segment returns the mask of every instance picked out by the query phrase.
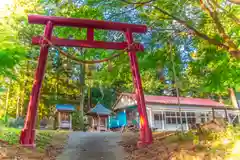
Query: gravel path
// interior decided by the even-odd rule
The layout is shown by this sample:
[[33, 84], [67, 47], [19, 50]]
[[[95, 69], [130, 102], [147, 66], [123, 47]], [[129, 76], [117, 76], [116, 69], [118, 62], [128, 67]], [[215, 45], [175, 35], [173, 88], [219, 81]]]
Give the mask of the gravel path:
[[68, 143], [64, 151], [57, 159], [58, 160], [123, 160], [126, 155], [125, 154], [122, 147], [118, 145], [118, 143], [121, 139], [121, 137], [120, 133], [110, 132], [99, 132], [101, 133], [95, 132], [74, 132], [70, 134], [69, 138]]

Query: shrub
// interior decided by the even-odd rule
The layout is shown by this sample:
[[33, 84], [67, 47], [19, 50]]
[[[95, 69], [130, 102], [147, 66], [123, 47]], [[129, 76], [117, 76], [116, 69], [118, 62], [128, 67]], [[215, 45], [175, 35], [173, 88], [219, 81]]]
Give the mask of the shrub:
[[15, 119], [14, 118], [10, 118], [7, 123], [6, 126], [12, 128], [23, 128], [24, 124], [24, 119], [21, 117], [19, 117]]
[[84, 117], [82, 117], [82, 113], [78, 111], [76, 111], [72, 113], [72, 128], [73, 130], [77, 130], [86, 131], [87, 129], [87, 125], [84, 120]]

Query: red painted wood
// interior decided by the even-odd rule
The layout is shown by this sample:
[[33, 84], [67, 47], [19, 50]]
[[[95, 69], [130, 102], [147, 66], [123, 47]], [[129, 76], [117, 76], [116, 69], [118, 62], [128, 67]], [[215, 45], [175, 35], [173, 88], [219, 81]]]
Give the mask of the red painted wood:
[[[35, 147], [35, 127], [37, 114], [38, 102], [43, 79], [47, 61], [48, 54], [48, 50], [49, 46], [47, 45], [43, 45], [45, 46], [41, 46], [39, 59], [38, 60], [38, 64], [37, 69], [35, 73], [35, 77], [31, 95], [28, 107], [27, 116], [26, 115], [25, 125], [22, 131], [21, 130], [20, 140], [20, 144], [30, 147]], [[50, 22], [49, 21], [46, 25], [44, 33], [44, 36], [49, 39], [51, 38], [53, 28], [53, 24]], [[47, 43], [45, 42], [44, 42], [45, 44]]]
[[92, 28], [88, 28], [87, 31], [87, 41], [94, 41], [94, 29]]
[[[46, 25], [45, 29], [44, 36], [51, 41], [54, 45], [59, 46], [75, 47], [96, 48], [109, 49], [122, 50], [128, 48], [131, 65], [131, 68], [133, 76], [134, 85], [136, 89], [136, 94], [138, 105], [138, 109], [140, 116], [143, 121], [141, 128], [140, 144], [148, 144], [152, 143], [152, 134], [148, 124], [148, 122], [141, 81], [137, 62], [136, 51], [143, 51], [144, 47], [140, 44], [136, 44], [132, 46], [133, 40], [132, 33], [135, 32], [140, 33], [144, 33], [147, 31], [147, 27], [144, 25], [127, 24], [125, 23], [112, 22], [93, 20], [70, 18], [56, 17], [36, 15], [29, 15], [29, 23], [36, 24], [41, 24]], [[20, 143], [26, 146], [35, 147], [35, 125], [36, 121], [37, 113], [38, 100], [40, 95], [40, 91], [43, 79], [47, 60], [49, 44], [47, 46], [47, 42], [40, 37], [33, 37], [32, 42], [38, 45], [42, 43], [46, 45], [41, 45], [40, 54], [37, 69], [35, 74], [35, 78], [29, 103], [27, 115], [24, 128], [23, 129], [20, 136]], [[87, 40], [70, 40], [51, 37], [54, 26], [67, 26], [72, 27], [87, 28], [88, 30]], [[110, 42], [94, 41], [94, 29], [114, 30], [126, 32], [126, 37], [128, 42]]]
[[[78, 40], [63, 39], [61, 38], [52, 37], [51, 40], [51, 41], [55, 46], [59, 46], [76, 47], [93, 48], [110, 49], [118, 50], [122, 50], [128, 47], [128, 44], [125, 42], [112, 42], [96, 41]], [[133, 50], [138, 51], [144, 51], [144, 46], [139, 43], [135, 43], [135, 44], [132, 48]], [[40, 45], [42, 41], [42, 39], [39, 35], [39, 37], [33, 37], [32, 40], [32, 44], [36, 45]]]
[[[128, 55], [129, 55], [133, 80], [135, 88], [136, 98], [137, 102], [137, 106], [139, 114], [140, 120], [140, 138], [139, 145], [144, 145], [151, 144], [153, 140], [152, 136], [152, 132], [149, 126], [149, 125], [146, 108], [144, 97], [141, 80], [136, 54], [136, 52], [132, 51], [130, 51]], [[133, 43], [133, 39], [132, 32], [129, 30], [125, 33], [127, 41], [129, 45]], [[141, 122], [142, 120], [142, 124]]]
[[48, 21], [51, 21], [54, 25], [55, 26], [65, 26], [74, 27], [87, 28], [91, 28], [107, 30], [125, 31], [128, 29], [129, 29], [133, 32], [139, 33], [143, 33], [147, 32], [147, 26], [145, 25], [128, 24], [126, 23], [113, 22], [97, 20], [81, 19], [77, 18], [73, 18], [55, 17], [51, 16], [33, 15], [29, 15], [28, 18], [29, 23], [32, 24], [42, 24], [46, 25]]

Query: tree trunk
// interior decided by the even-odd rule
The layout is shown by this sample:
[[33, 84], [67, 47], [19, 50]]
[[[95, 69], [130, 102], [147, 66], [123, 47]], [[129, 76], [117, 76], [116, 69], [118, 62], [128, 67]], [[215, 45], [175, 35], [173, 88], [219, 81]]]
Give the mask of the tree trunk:
[[84, 115], [83, 116], [84, 110], [83, 111], [84, 106], [84, 98], [85, 100], [84, 96], [85, 82], [85, 67], [83, 63], [81, 66], [80, 64], [80, 73], [79, 77], [80, 81], [80, 108], [82, 119]]
[[24, 89], [21, 93], [20, 104], [20, 116], [23, 117], [24, 115], [24, 103], [25, 97], [24, 99], [25, 90], [25, 86]]
[[6, 97], [5, 108], [5, 116], [4, 118], [5, 124], [8, 120], [8, 109], [9, 95], [11, 82], [10, 85], [9, 84]]
[[21, 93], [19, 89], [17, 96], [17, 100], [16, 109], [16, 118], [20, 117], [19, 116], [19, 106], [20, 98], [21, 94], [19, 93]]
[[89, 87], [88, 90], [88, 106], [90, 110], [92, 107], [92, 103], [91, 102], [93, 101], [91, 100], [92, 98], [91, 94], [92, 96], [91, 91], [91, 87]]
[[233, 88], [230, 88], [229, 91], [232, 104], [234, 108], [239, 108], [236, 97], [235, 92]]

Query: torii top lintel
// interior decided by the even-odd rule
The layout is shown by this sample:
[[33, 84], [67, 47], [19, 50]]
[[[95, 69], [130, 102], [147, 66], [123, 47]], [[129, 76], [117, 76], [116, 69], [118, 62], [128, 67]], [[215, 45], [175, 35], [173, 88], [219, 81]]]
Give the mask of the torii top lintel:
[[81, 19], [77, 18], [71, 18], [55, 17], [51, 16], [33, 15], [29, 15], [28, 18], [29, 23], [32, 24], [42, 24], [46, 25], [50, 20], [52, 22], [54, 26], [66, 26], [70, 27], [89, 28], [97, 29], [110, 30], [121, 31], [125, 31], [128, 29], [132, 32], [140, 33], [144, 33], [147, 32], [147, 26], [145, 25], [130, 24], [117, 22], [113, 22], [98, 20]]

